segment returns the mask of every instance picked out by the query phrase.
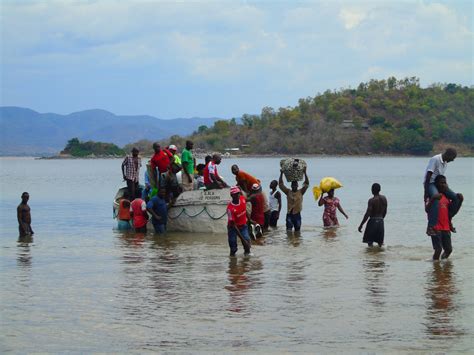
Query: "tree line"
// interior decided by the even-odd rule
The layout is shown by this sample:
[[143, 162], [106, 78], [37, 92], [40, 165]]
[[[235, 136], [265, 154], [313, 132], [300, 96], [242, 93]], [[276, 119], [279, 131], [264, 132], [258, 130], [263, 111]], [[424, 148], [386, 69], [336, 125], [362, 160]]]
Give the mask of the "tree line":
[[[445, 143], [460, 147], [471, 154], [474, 150], [474, 88], [454, 84], [433, 84], [426, 88], [421, 88], [418, 77], [411, 77], [398, 80], [394, 76], [384, 80], [371, 80], [365, 83], [360, 83], [357, 88], [344, 88], [332, 91], [328, 90], [315, 96], [300, 99], [296, 106], [278, 108], [264, 107], [259, 114], [245, 114], [240, 118], [217, 120], [212, 127], [202, 126], [191, 135], [186, 137], [175, 135], [161, 142], [164, 146], [172, 144], [184, 147], [186, 139], [192, 139], [196, 148], [205, 151], [223, 151], [227, 148], [239, 148], [242, 153], [263, 154], [399, 154], [422, 155], [429, 154], [436, 143]], [[125, 151], [130, 151], [132, 146], [137, 146], [144, 154], [151, 153], [151, 141], [143, 140], [123, 147]]]

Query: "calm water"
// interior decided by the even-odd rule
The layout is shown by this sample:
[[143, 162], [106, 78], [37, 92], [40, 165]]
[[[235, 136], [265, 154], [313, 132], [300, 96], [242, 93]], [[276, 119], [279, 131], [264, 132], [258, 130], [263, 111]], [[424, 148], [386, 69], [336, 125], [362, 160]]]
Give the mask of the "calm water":
[[[194, 235], [178, 234], [137, 236], [113, 230], [112, 199], [121, 182], [120, 160], [82, 160], [60, 161], [0, 158], [1, 192], [0, 215], [0, 325], [0, 352], [143, 352], [147, 351], [280, 352], [419, 352], [474, 351], [474, 294], [473, 159], [459, 158], [448, 166], [448, 181], [454, 190], [465, 194], [465, 203], [455, 222], [458, 232], [453, 238], [454, 251], [450, 260], [442, 263], [429, 262], [432, 252], [430, 240], [424, 234], [426, 221], [422, 205], [422, 179], [427, 158], [307, 158], [311, 187], [325, 176], [335, 176], [345, 185], [335, 192], [350, 218], [338, 217], [342, 226], [333, 232], [322, 229], [322, 208], [318, 208], [309, 190], [305, 196], [301, 237], [286, 235], [280, 218], [280, 228], [266, 237], [266, 244], [253, 247], [253, 256], [245, 258], [241, 246], [237, 258], [229, 258], [226, 235]], [[372, 182], [379, 182], [390, 203], [386, 223], [386, 248], [370, 250], [361, 241], [357, 228], [365, 210]], [[260, 178], [266, 187], [279, 173], [279, 158], [225, 159], [219, 172], [231, 182], [230, 166], [235, 163]], [[32, 243], [17, 243], [16, 207], [23, 191], [29, 191], [35, 235]]]

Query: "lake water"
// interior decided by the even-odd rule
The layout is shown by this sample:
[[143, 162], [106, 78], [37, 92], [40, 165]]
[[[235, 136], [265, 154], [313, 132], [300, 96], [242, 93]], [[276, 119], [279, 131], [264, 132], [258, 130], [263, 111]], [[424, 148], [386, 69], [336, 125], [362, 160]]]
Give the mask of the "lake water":
[[[122, 186], [120, 160], [36, 160], [24, 158], [0, 158], [1, 192], [0, 215], [0, 323], [0, 352], [166, 352], [390, 352], [474, 352], [474, 293], [473, 158], [459, 158], [448, 166], [448, 182], [453, 190], [464, 193], [466, 203], [454, 221], [458, 232], [453, 237], [454, 251], [449, 261], [433, 263], [431, 241], [425, 234], [426, 219], [422, 203], [422, 178], [428, 158], [396, 158], [306, 157], [311, 186], [326, 176], [335, 176], [345, 185], [335, 192], [349, 216], [349, 221], [339, 214], [340, 229], [326, 232], [322, 227], [322, 208], [318, 207], [310, 191], [305, 195], [301, 236], [286, 235], [283, 212], [279, 222], [280, 228], [269, 234], [264, 245], [254, 245], [252, 257], [244, 257], [240, 244], [237, 258], [230, 258], [226, 235], [201, 235], [171, 234], [156, 237], [151, 231], [144, 237], [115, 231], [112, 216], [112, 200], [117, 188]], [[368, 249], [357, 229], [365, 210], [372, 182], [379, 182], [389, 202], [384, 249]], [[261, 179], [267, 192], [270, 180], [279, 178], [279, 158], [223, 159], [219, 172], [229, 181], [233, 181], [229, 166], [235, 163]], [[32, 243], [19, 243], [16, 210], [22, 191], [29, 191], [35, 235]]]

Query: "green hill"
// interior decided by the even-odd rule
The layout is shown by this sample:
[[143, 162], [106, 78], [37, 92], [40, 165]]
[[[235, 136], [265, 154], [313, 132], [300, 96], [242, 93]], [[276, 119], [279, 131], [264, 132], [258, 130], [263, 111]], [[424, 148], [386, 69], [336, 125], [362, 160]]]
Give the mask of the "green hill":
[[[453, 145], [466, 154], [472, 154], [474, 146], [474, 89], [453, 84], [434, 84], [426, 88], [420, 87], [418, 78], [414, 77], [400, 80], [391, 77], [386, 80], [372, 80], [366, 83], [362, 83], [355, 89], [342, 89], [338, 91], [327, 91], [314, 97], [300, 99], [297, 106], [275, 109], [268, 107], [263, 108], [260, 115], [243, 115], [240, 123], [236, 119], [216, 121], [212, 127], [202, 126], [188, 138], [192, 139], [197, 147], [211, 151], [222, 151], [226, 148], [239, 147], [243, 153], [264, 154], [365, 154], [371, 153], [424, 155], [431, 152], [435, 146]], [[183, 145], [185, 139], [174, 135], [169, 141]]]

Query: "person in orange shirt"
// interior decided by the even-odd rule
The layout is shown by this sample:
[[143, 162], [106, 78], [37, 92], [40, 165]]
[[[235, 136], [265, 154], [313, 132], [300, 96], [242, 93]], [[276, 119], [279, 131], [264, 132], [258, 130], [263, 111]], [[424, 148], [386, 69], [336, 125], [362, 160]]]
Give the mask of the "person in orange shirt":
[[234, 164], [231, 168], [232, 173], [236, 176], [237, 187], [238, 186], [247, 194], [249, 194], [252, 190], [252, 186], [255, 184], [260, 184], [260, 180], [249, 174], [241, 170], [240, 170], [238, 166]]
[[446, 259], [448, 258], [452, 251], [451, 236], [451, 220], [457, 213], [461, 207], [463, 199], [462, 194], [457, 194], [458, 203], [453, 203], [447, 198], [446, 194], [449, 189], [445, 176], [439, 174], [435, 179], [434, 183], [438, 191], [438, 193], [432, 196], [429, 201], [427, 208], [431, 207], [435, 201], [437, 201], [438, 209], [437, 224], [433, 227], [435, 234], [431, 236], [433, 248], [434, 249], [433, 260]]

